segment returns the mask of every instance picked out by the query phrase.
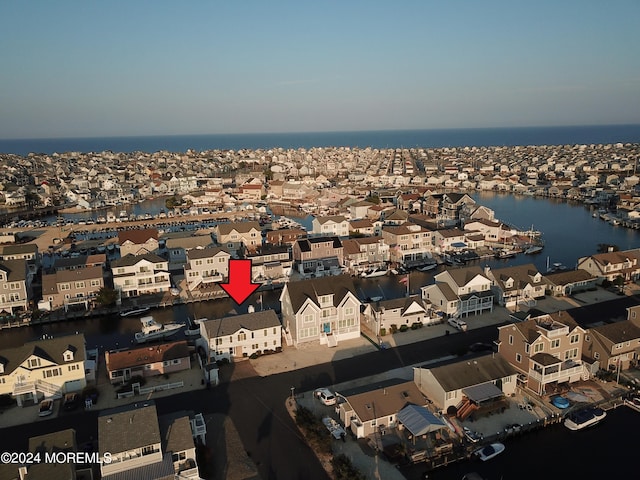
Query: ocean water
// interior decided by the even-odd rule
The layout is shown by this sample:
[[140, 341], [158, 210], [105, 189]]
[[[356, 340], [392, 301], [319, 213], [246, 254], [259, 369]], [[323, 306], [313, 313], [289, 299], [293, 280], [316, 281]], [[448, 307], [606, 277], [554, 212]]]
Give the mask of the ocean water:
[[163, 150], [174, 152], [184, 152], [189, 149], [199, 151], [213, 149], [248, 149], [334, 147], [412, 148], [416, 147], [433, 148], [442, 147], [587, 144], [632, 143], [640, 142], [640, 125], [603, 125], [591, 126], [450, 129], [333, 132], [191, 135], [73, 138], [0, 140], [0, 153], [11, 153], [25, 156], [30, 153], [97, 152], [108, 150], [115, 152], [131, 152], [135, 151], [152, 152]]

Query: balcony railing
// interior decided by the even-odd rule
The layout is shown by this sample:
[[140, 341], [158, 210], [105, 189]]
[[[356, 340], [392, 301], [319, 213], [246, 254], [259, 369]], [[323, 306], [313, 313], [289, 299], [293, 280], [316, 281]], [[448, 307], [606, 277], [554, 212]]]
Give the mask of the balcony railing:
[[581, 375], [583, 371], [583, 367], [581, 363], [570, 363], [570, 366], [564, 368], [562, 367], [558, 370], [544, 374], [533, 369], [529, 370], [529, 377], [538, 381], [539, 382], [544, 384], [556, 381], [562, 382], [566, 381], [571, 377], [577, 375]]

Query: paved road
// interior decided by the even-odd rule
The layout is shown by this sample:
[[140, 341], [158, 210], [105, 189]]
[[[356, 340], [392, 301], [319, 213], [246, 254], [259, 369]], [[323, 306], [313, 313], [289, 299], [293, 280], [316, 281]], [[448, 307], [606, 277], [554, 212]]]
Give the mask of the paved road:
[[[242, 362], [222, 369], [224, 383], [214, 389], [184, 393], [155, 400], [159, 414], [187, 408], [207, 414], [222, 413], [229, 415], [237, 428], [245, 449], [256, 464], [261, 477], [265, 480], [327, 480], [327, 476], [311, 449], [307, 446], [285, 408], [285, 399], [290, 395], [292, 385], [297, 394], [311, 390], [319, 386], [331, 385], [384, 372], [388, 370], [444, 356], [459, 351], [474, 342], [491, 342], [496, 336], [496, 326], [489, 326], [460, 334], [450, 335], [360, 356], [266, 377], [249, 376], [250, 362]], [[29, 437], [67, 428], [76, 428], [78, 442], [83, 443], [91, 437], [97, 438], [97, 412], [86, 412], [80, 415], [65, 415], [49, 420], [3, 429], [0, 436], [0, 451], [26, 451]]]

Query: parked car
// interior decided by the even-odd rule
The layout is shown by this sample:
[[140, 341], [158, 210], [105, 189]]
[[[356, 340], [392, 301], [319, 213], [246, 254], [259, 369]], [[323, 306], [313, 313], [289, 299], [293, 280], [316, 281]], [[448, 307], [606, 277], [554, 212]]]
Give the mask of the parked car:
[[52, 414], [54, 409], [54, 401], [51, 399], [46, 399], [40, 402], [38, 417], [43, 417], [48, 416]]
[[487, 343], [478, 342], [469, 346], [469, 351], [474, 353], [483, 352], [493, 352], [495, 347], [491, 344]]
[[314, 391], [314, 396], [320, 400], [323, 404], [328, 406], [336, 404], [336, 397], [331, 391], [326, 388], [319, 388]]
[[80, 395], [77, 393], [69, 393], [65, 395], [63, 402], [63, 409], [66, 411], [71, 411], [77, 409], [80, 404]]
[[447, 321], [448, 324], [452, 326], [458, 330], [463, 332], [467, 331], [467, 326], [466, 322], [460, 319], [453, 317], [454, 318], [449, 318]]

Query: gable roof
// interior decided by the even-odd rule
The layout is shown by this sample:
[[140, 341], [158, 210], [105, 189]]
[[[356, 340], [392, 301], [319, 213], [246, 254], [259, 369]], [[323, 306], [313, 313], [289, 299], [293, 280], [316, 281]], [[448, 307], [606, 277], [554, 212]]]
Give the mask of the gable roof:
[[167, 260], [153, 253], [144, 253], [146, 254], [139, 255], [127, 254], [126, 256], [112, 262], [111, 263], [112, 269], [116, 267], [121, 267], [132, 266], [142, 261], [146, 261], [150, 263], [156, 264], [161, 263], [168, 263]]
[[426, 310], [427, 308], [424, 301], [420, 295], [414, 295], [409, 297], [401, 297], [393, 299], [379, 301], [371, 304], [371, 308], [377, 311], [382, 311], [382, 309], [401, 309], [401, 314], [402, 316], [411, 305], [416, 304], [423, 309]]
[[446, 392], [458, 390], [463, 388], [481, 384], [517, 374], [517, 372], [513, 366], [498, 353], [489, 354], [465, 359], [455, 359], [445, 361], [434, 366], [424, 367], [419, 367], [428, 369]]
[[478, 275], [484, 278], [489, 281], [485, 276], [483, 270], [478, 266], [469, 266], [460, 268], [450, 269], [438, 274], [434, 277], [438, 282], [442, 278], [447, 278], [444, 276], [448, 273], [458, 287], [461, 287], [466, 285], [471, 281]]
[[[528, 284], [542, 284], [542, 277], [539, 282], [534, 282], [533, 276], [540, 274], [540, 273], [533, 263], [523, 265], [513, 266], [497, 269], [492, 271], [494, 279], [498, 285], [503, 291], [523, 288]], [[510, 277], [514, 282], [513, 287], [509, 288], [505, 287], [505, 283]]]
[[[3, 349], [0, 353], [0, 360], [4, 365], [5, 374], [10, 373], [32, 355], [60, 364], [81, 362], [85, 360], [85, 340], [84, 336], [81, 332], [80, 334], [69, 335], [52, 338], [36, 340], [17, 347]], [[68, 350], [74, 351], [74, 358], [68, 362], [64, 362], [63, 353]]]
[[414, 382], [401, 379], [392, 379], [388, 381], [360, 388], [358, 393], [338, 392], [345, 398], [356, 413], [361, 421], [365, 422], [395, 414], [408, 405], [416, 405], [423, 406], [427, 403], [426, 398], [420, 391]]
[[243, 222], [237, 222], [221, 223], [217, 225], [218, 234], [222, 236], [223, 235], [228, 235], [234, 230], [241, 234], [243, 233], [247, 233], [253, 230], [261, 230], [260, 224], [256, 221], [247, 221]]
[[123, 230], [118, 232], [118, 242], [121, 246], [127, 241], [128, 241], [134, 244], [145, 244], [148, 240], [153, 239], [157, 241], [159, 237], [158, 230], [155, 228], [149, 228], [147, 229], [141, 229]]
[[26, 260], [22, 259], [15, 259], [13, 260], [0, 260], [0, 268], [7, 273], [7, 282], [14, 282], [25, 281], [27, 277], [27, 264]]
[[319, 306], [318, 296], [333, 294], [333, 306], [339, 305], [346, 295], [350, 293], [357, 298], [356, 291], [352, 280], [349, 275], [338, 275], [311, 279], [294, 282], [290, 282], [285, 285], [285, 292], [289, 297], [294, 313], [298, 312], [307, 299], [310, 299], [315, 305]]
[[204, 328], [205, 336], [209, 339], [232, 335], [242, 329], [252, 331], [256, 331], [261, 329], [281, 326], [280, 321], [276, 314], [273, 310], [267, 310], [263, 311], [239, 315], [234, 315], [216, 319], [211, 319], [205, 320], [200, 323]]
[[295, 242], [299, 245], [298, 246], [302, 252], [306, 252], [311, 251], [311, 245], [321, 243], [333, 243], [332, 248], [342, 248], [342, 244], [340, 239], [336, 236], [320, 236], [322, 237], [304, 238], [299, 239]]
[[612, 344], [619, 344], [640, 339], [640, 327], [637, 326], [629, 320], [622, 320], [624, 321], [615, 322], [592, 327], [588, 330], [591, 332], [596, 332]]
[[219, 247], [208, 247], [204, 248], [197, 248], [187, 251], [187, 257], [189, 260], [198, 259], [209, 258], [213, 257], [217, 255], [226, 256], [230, 257], [230, 253], [226, 249]]

